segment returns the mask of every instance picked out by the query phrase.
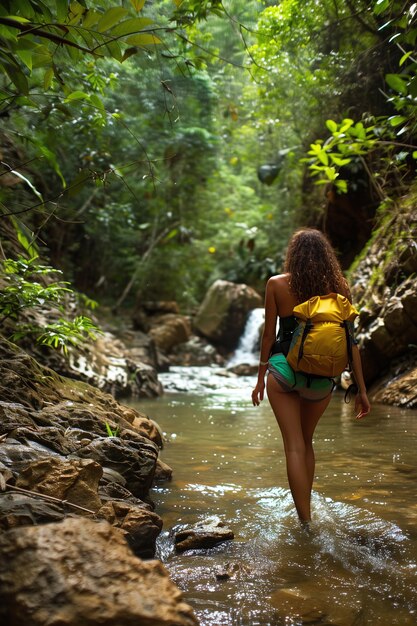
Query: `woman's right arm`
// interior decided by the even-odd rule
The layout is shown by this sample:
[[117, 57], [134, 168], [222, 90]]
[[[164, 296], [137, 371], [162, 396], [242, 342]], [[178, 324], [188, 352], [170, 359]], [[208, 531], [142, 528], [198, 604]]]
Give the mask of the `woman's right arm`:
[[268, 366], [268, 361], [273, 343], [275, 342], [276, 337], [277, 309], [275, 296], [274, 279], [269, 279], [266, 286], [265, 299], [265, 320], [261, 343], [260, 358], [258, 370], [258, 376], [257, 383], [252, 393], [252, 401], [254, 405], [258, 405], [264, 399], [265, 381], [265, 377]]

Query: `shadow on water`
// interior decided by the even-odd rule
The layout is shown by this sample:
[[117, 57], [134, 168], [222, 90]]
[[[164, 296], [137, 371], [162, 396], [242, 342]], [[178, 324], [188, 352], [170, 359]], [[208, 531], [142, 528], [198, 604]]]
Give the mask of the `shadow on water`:
[[[285, 464], [279, 432], [267, 402], [255, 409], [247, 402], [253, 380], [229, 377], [217, 371], [177, 369], [163, 381], [168, 389], [176, 376], [181, 382], [182, 393], [168, 393], [158, 400], [139, 403], [139, 408], [158, 421], [168, 440], [161, 457], [174, 468], [174, 481], [155, 488], [152, 496], [165, 525], [158, 544], [159, 555], [196, 613], [202, 626], [283, 626], [305, 624], [349, 626], [407, 626], [416, 623], [417, 551], [415, 481], [416, 476], [415, 449], [417, 426], [413, 412], [377, 406], [365, 422], [356, 422], [337, 393], [319, 424], [315, 440], [317, 463], [313, 499], [313, 523], [308, 531], [299, 526], [287, 486]], [[174, 553], [174, 530], [212, 515], [218, 515], [235, 532], [235, 539], [208, 550], [191, 550], [181, 554]]]

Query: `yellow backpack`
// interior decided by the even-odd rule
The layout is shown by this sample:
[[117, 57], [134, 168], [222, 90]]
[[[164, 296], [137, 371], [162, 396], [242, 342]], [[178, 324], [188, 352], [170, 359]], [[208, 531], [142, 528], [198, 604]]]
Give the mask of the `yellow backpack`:
[[288, 362], [294, 371], [315, 376], [333, 377], [341, 374], [351, 360], [352, 330], [352, 323], [358, 313], [346, 297], [335, 293], [331, 293], [325, 296], [316, 296], [294, 307], [293, 314], [298, 319], [298, 325], [294, 332], [287, 357]]

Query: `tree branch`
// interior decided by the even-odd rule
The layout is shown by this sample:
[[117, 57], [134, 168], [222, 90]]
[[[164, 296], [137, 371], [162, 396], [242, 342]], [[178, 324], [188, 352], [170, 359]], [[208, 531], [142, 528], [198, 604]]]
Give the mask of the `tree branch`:
[[[30, 25], [24, 24], [10, 18], [0, 17], [0, 24], [14, 28], [20, 31], [20, 36], [24, 36], [30, 34], [36, 34], [36, 35], [54, 42], [58, 44], [76, 48], [81, 51], [94, 55], [94, 51], [87, 48], [53, 33], [44, 30], [40, 27], [34, 27]], [[50, 26], [55, 26], [52, 23]], [[49, 25], [45, 24], [44, 27]]]
[[353, 5], [351, 0], [345, 0], [346, 4], [349, 9], [352, 18], [353, 18], [360, 23], [365, 30], [373, 34], [378, 36], [378, 30], [371, 27], [371, 25], [366, 22], [361, 16], [361, 13], [365, 12], [363, 11], [356, 11], [354, 6]]

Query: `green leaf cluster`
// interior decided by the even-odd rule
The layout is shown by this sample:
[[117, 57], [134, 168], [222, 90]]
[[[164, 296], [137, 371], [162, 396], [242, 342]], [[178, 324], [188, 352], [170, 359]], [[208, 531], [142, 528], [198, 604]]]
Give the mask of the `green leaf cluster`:
[[13, 330], [10, 336], [11, 340], [17, 341], [29, 336], [33, 337], [38, 344], [60, 349], [66, 353], [69, 345], [75, 346], [87, 338], [94, 339], [100, 331], [90, 318], [81, 315], [72, 320], [61, 318], [54, 322], [40, 325], [34, 321], [30, 322], [24, 321], [24, 314], [49, 311], [55, 309], [60, 310], [65, 297], [74, 294], [73, 290], [68, 287], [68, 282], [51, 280], [51, 276], [62, 273], [48, 265], [41, 265], [36, 257], [28, 259], [20, 256], [16, 259], [6, 258], [1, 264], [0, 279], [3, 285], [0, 301], [0, 320], [2, 324], [8, 319], [14, 320]]

